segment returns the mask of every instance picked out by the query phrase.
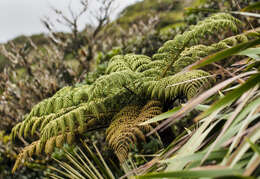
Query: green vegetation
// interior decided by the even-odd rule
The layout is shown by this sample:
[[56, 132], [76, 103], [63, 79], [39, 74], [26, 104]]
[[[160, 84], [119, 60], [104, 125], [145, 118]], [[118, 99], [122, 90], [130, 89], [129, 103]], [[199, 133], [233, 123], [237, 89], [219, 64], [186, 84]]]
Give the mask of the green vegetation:
[[[260, 164], [259, 155], [260, 126], [259, 122], [260, 110], [259, 86], [260, 80], [259, 49], [260, 41], [259, 26], [255, 17], [245, 19], [244, 15], [233, 16], [232, 13], [237, 12], [242, 8], [248, 9], [256, 14], [258, 5], [252, 5], [250, 1], [239, 1], [235, 4], [230, 1], [194, 1], [191, 8], [184, 9], [179, 1], [163, 0], [159, 2], [154, 0], [144, 0], [126, 8], [117, 20], [103, 27], [100, 33], [113, 32], [110, 37], [103, 39], [103, 43], [80, 45], [75, 51], [66, 51], [71, 44], [67, 44], [66, 48], [39, 40], [39, 44], [32, 50], [33, 42], [27, 43], [29, 48], [21, 47], [18, 55], [25, 62], [17, 66], [8, 83], [14, 84], [16, 98], [5, 100], [6, 104], [13, 104], [16, 99], [24, 99], [21, 86], [22, 76], [34, 83], [37, 81], [35, 73], [40, 67], [47, 78], [55, 71], [58, 78], [53, 77], [54, 82], [45, 84], [52, 86], [50, 89], [41, 88], [42, 92], [35, 90], [36, 95], [44, 92], [42, 96], [35, 98], [27, 110], [20, 112], [20, 121], [5, 120], [4, 125], [13, 124], [11, 134], [0, 133], [0, 146], [9, 146], [8, 150], [0, 151], [0, 154], [11, 155], [10, 161], [16, 160], [12, 172], [18, 174], [25, 167], [39, 172], [39, 177], [44, 174], [52, 178], [115, 178], [123, 177], [150, 178], [217, 178], [225, 177], [255, 178], [260, 176], [259, 169]], [[90, 62], [85, 51], [90, 45], [93, 54]], [[5, 86], [1, 85], [2, 96], [8, 96]], [[22, 148], [12, 148], [10, 139]], [[17, 38], [16, 42], [22, 43], [23, 39]], [[88, 71], [84, 71], [84, 65], [88, 65]], [[47, 59], [48, 64], [42, 63], [43, 59]], [[12, 64], [15, 60], [10, 53], [5, 53], [11, 55]], [[67, 33], [64, 39], [72, 37]], [[4, 175], [9, 176], [10, 170]], [[0, 155], [0, 165], [3, 160]], [[35, 85], [30, 84], [34, 90]], [[155, 19], [155, 23], [149, 23]], [[33, 61], [37, 57], [38, 62]]]

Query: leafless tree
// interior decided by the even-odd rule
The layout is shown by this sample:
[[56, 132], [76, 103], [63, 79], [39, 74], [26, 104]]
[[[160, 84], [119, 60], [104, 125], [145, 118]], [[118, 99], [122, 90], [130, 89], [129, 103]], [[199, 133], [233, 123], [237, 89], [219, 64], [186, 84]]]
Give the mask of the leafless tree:
[[[55, 26], [47, 16], [42, 21], [45, 27], [49, 30], [52, 41], [57, 44], [64, 49], [64, 50], [74, 54], [77, 58], [86, 71], [90, 71], [90, 62], [94, 57], [94, 51], [96, 50], [99, 36], [102, 29], [106, 24], [110, 22], [110, 16], [112, 12], [114, 5], [114, 0], [98, 0], [94, 3], [97, 3], [99, 8], [94, 12], [89, 9], [89, 0], [81, 0], [81, 10], [77, 13], [73, 10], [71, 4], [68, 7], [69, 15], [65, 15], [65, 13], [53, 7], [52, 6], [52, 10], [56, 13], [58, 17], [57, 22], [69, 28], [72, 34], [71, 38], [67, 38], [63, 39], [64, 38], [58, 34], [60, 33], [55, 32]], [[79, 20], [86, 14], [88, 18], [88, 24], [84, 30], [80, 33], [79, 26]]]

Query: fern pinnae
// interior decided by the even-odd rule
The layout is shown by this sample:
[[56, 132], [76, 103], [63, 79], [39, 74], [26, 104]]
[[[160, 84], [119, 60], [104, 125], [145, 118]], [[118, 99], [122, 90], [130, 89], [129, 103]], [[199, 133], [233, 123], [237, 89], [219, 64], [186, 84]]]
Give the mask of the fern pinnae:
[[[124, 71], [131, 70], [129, 66], [126, 62], [121, 60], [123, 57], [121, 58], [120, 59], [118, 56], [114, 57], [111, 59], [116, 58], [119, 60], [110, 62], [106, 70], [106, 74], [111, 74], [109, 73]], [[121, 55], [119, 56], [121, 57]]]
[[[37, 124], [42, 121], [43, 117], [32, 117], [32, 118], [26, 125], [23, 133], [25, 138], [27, 138], [29, 134], [29, 132], [32, 137], [33, 135], [34, 134], [36, 130]], [[37, 123], [34, 121], [40, 121]], [[32, 126], [36, 126], [33, 128]], [[31, 131], [31, 134], [30, 132]]]
[[138, 71], [137, 69], [141, 70], [139, 69], [143, 67], [143, 66], [150, 63], [151, 61], [150, 57], [144, 55], [129, 54], [125, 55], [118, 55], [112, 58], [110, 62], [106, 71], [107, 74], [109, 74], [113, 72], [126, 71], [130, 70], [131, 71], [135, 72]]
[[[237, 31], [237, 25], [241, 24], [241, 22], [230, 15], [225, 13], [218, 13], [220, 14], [215, 14], [199, 22], [187, 31], [185, 32], [181, 35], [176, 35], [174, 39], [167, 42], [158, 50], [158, 54], [156, 54], [152, 57], [158, 60], [159, 58], [157, 57], [161, 57], [161, 61], [162, 60], [166, 61], [168, 64], [164, 71], [163, 72], [162, 77], [164, 77], [165, 76], [167, 71], [171, 68], [172, 64], [178, 59], [180, 54], [192, 41], [196, 41], [199, 38], [204, 38], [206, 35], [210, 35], [224, 30], [230, 29], [233, 31]], [[158, 55], [163, 53], [163, 56]], [[192, 45], [196, 45], [196, 43], [194, 44]], [[168, 57], [167, 53], [169, 53]]]
[[151, 62], [151, 58], [147, 56], [143, 55], [130, 54], [126, 54], [128, 55], [125, 55], [126, 61], [129, 63], [132, 70], [132, 71], [136, 71], [134, 72], [139, 71], [136, 69], [140, 69], [143, 66], [150, 63]]
[[196, 45], [189, 48], [187, 48], [181, 53], [179, 58], [173, 63], [174, 72], [177, 73], [189, 65], [209, 55], [221, 50], [232, 47], [239, 43], [247, 42], [248, 40], [247, 35], [243, 34], [239, 34], [239, 35], [232, 36], [223, 40], [220, 41], [220, 42], [213, 44], [209, 46], [201, 45]]
[[[27, 117], [22, 123], [19, 128], [19, 134], [21, 137], [24, 133], [25, 138], [26, 137], [28, 136], [28, 132], [32, 126], [33, 125], [34, 127], [31, 133], [32, 135], [39, 126], [39, 123], [42, 123], [41, 128], [47, 124], [49, 122], [54, 119], [75, 108], [75, 106], [73, 106], [73, 102], [70, 95], [68, 95], [63, 98], [60, 93], [59, 97], [55, 97], [47, 99], [37, 105], [37, 106]], [[52, 110], [48, 109], [52, 107]], [[50, 113], [52, 112], [57, 112], [55, 113]], [[42, 117], [37, 117], [40, 115]]]
[[[78, 111], [80, 112], [74, 113], [74, 117], [75, 117], [77, 122], [79, 126], [79, 132], [82, 133], [84, 132], [84, 128], [85, 118], [85, 112], [82, 110]], [[71, 127], [72, 129], [72, 126]]]
[[64, 142], [65, 143], [67, 143], [71, 144], [75, 139], [75, 137], [73, 133], [68, 133], [56, 136], [55, 136], [51, 138], [45, 142], [38, 140], [25, 147], [19, 154], [17, 157], [15, 164], [12, 170], [12, 172], [15, 172], [21, 165], [24, 161], [26, 159], [33, 156], [34, 154], [38, 155], [42, 154], [43, 150], [46, 154], [49, 154], [53, 152], [55, 147], [63, 147]]
[[62, 109], [56, 113], [50, 114], [46, 116], [43, 116], [43, 120], [41, 122], [39, 119], [40, 127], [40, 131], [51, 121], [52, 121], [70, 112], [76, 109], [78, 107], [76, 106], [72, 106], [74, 107], [70, 107]]
[[68, 126], [70, 132], [74, 132], [75, 128], [75, 123], [76, 119], [75, 121], [76, 116], [75, 118], [75, 113], [71, 113], [68, 117], [67, 119], [66, 117], [66, 123]]
[[56, 146], [59, 148], [61, 148], [65, 142], [66, 138], [66, 135], [62, 134], [56, 137]]
[[[66, 128], [68, 128], [65, 126], [68, 126], [67, 120], [70, 120], [71, 119], [69, 115], [65, 117], [64, 120], [59, 120], [58, 119], [57, 124], [60, 128], [61, 133], [64, 134], [66, 132]], [[72, 119], [73, 121], [73, 118]]]
[[[177, 74], [172, 76], [166, 77], [156, 82], [151, 83], [150, 86], [146, 92], [146, 95], [151, 97], [152, 99], [165, 100], [165, 99], [170, 100], [174, 99], [178, 96], [180, 96], [184, 95], [189, 98], [190, 98], [194, 95], [193, 92], [189, 91], [190, 87], [194, 88], [198, 88], [202, 87], [206, 89], [215, 83], [214, 78], [210, 77], [201, 79], [199, 78], [205, 76], [210, 76], [209, 73], [205, 72], [201, 70], [193, 70], [195, 71], [186, 72]], [[192, 82], [194, 83], [187, 83], [188, 81], [194, 79], [199, 79], [194, 81]], [[170, 86], [175, 86], [171, 88]]]
[[150, 101], [142, 107], [133, 105], [134, 106], [127, 106], [120, 111], [117, 115], [115, 115], [114, 119], [110, 125], [106, 132], [107, 134], [106, 140], [110, 146], [114, 151], [119, 158], [120, 162], [124, 162], [126, 160], [127, 156], [132, 144], [136, 143], [138, 139], [145, 141], [145, 137], [144, 132], [148, 132], [153, 129], [150, 125], [144, 126], [139, 126], [139, 124], [161, 113], [162, 111], [161, 103], [158, 101]]
[[54, 137], [52, 138], [51, 138], [46, 142], [45, 146], [44, 151], [46, 154], [50, 154], [54, 151], [54, 147], [52, 147], [56, 145], [56, 138]]
[[22, 123], [23, 122], [20, 122], [17, 124], [12, 128], [11, 135], [12, 140], [13, 140], [16, 138], [18, 131], [19, 133], [19, 128], [21, 127]]
[[[117, 133], [119, 132], [115, 133], [118, 135], [112, 135], [110, 139], [109, 137], [107, 141], [108, 143], [112, 148], [116, 148], [118, 144], [122, 139], [122, 141], [126, 140], [130, 141], [131, 144], [135, 144], [137, 142], [137, 138], [134, 132], [138, 131], [139, 134], [139, 132], [137, 128], [135, 131], [135, 128], [129, 128], [129, 125], [128, 128], [124, 130], [124, 133]], [[119, 151], [114, 151], [117, 152]]]
[[25, 159], [26, 159], [30, 156], [31, 157], [35, 152], [37, 146], [39, 142], [40, 141], [36, 141], [30, 144], [30, 145], [23, 148], [23, 149], [18, 155], [12, 170], [12, 174], [13, 173], [24, 163]]
[[65, 142], [70, 143], [75, 141], [75, 135], [82, 134], [96, 126], [110, 124], [106, 131], [106, 140], [118, 157], [121, 163], [126, 160], [131, 149], [131, 145], [135, 145], [140, 140], [145, 141], [145, 133], [150, 132], [156, 124], [138, 125], [162, 113], [162, 103], [172, 102], [177, 98], [185, 97], [189, 99], [195, 96], [202, 90], [209, 88], [215, 81], [214, 77], [205, 71], [199, 70], [184, 72], [182, 69], [200, 59], [219, 50], [231, 47], [240, 42], [248, 41], [247, 35], [243, 34], [225, 39], [215, 44], [209, 46], [203, 45], [194, 45], [200, 42], [200, 38], [204, 38], [216, 32], [220, 32], [227, 29], [237, 31], [237, 25], [241, 23], [233, 17], [227, 14], [215, 14], [198, 23], [181, 35], [176, 35], [174, 39], [165, 43], [152, 58], [142, 55], [131, 54], [114, 56], [110, 61], [106, 70], [106, 75], [101, 76], [92, 85], [81, 85], [74, 87], [66, 87], [58, 91], [54, 96], [43, 101], [34, 106], [29, 114], [22, 123], [17, 124], [12, 131], [12, 137], [14, 138], [18, 135], [27, 137], [35, 135], [35, 133], [40, 132], [39, 140], [26, 147], [21, 158], [30, 156], [34, 154], [49, 153], [53, 152], [54, 147], [61, 147]]
[[126, 71], [114, 72], [108, 75], [105, 75], [97, 79], [97, 80], [92, 86], [90, 89], [90, 93], [91, 93], [90, 99], [92, 100], [99, 97], [103, 97], [105, 95], [104, 90], [105, 89], [107, 89], [113, 86], [114, 87], [122, 87], [122, 86], [131, 84], [133, 81], [134, 80], [138, 79], [139, 75], [133, 72], [128, 70], [129, 71]]
[[79, 90], [73, 94], [75, 95], [72, 96], [72, 100], [74, 104], [75, 105], [79, 104], [83, 102], [87, 102], [89, 97], [89, 86], [85, 87], [84, 85], [83, 88], [84, 89]]
[[[77, 131], [79, 127], [80, 132], [83, 133], [85, 127], [84, 127], [86, 122], [91, 119], [95, 116], [95, 112], [90, 108], [94, 105], [86, 103], [88, 104], [79, 106], [79, 107], [72, 110], [65, 114], [60, 116], [55, 119], [50, 121], [41, 129], [41, 133], [42, 137], [41, 140], [45, 141], [52, 137], [57, 135], [58, 134], [63, 134], [69, 130], [70, 132]], [[89, 115], [93, 117], [91, 118], [86, 117]], [[99, 112], [100, 114], [100, 109]]]

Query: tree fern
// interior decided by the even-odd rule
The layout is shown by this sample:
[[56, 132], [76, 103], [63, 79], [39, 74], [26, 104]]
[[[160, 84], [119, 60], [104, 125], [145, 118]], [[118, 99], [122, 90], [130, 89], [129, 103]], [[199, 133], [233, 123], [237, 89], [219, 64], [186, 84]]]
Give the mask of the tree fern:
[[200, 22], [181, 35], [177, 35], [173, 40], [165, 43], [152, 58], [142, 55], [131, 54], [114, 56], [110, 61], [106, 70], [106, 74], [97, 79], [92, 85], [82, 85], [75, 87], [66, 87], [57, 92], [54, 96], [43, 101], [36, 105], [21, 123], [17, 124], [12, 131], [12, 139], [16, 138], [17, 135], [22, 136], [26, 139], [33, 139], [38, 140], [25, 148], [17, 159], [14, 170], [19, 166], [20, 161], [34, 154], [39, 154], [45, 149], [46, 153], [51, 153], [54, 147], [60, 147], [63, 142], [73, 142], [74, 138], [68, 141], [68, 137], [86, 133], [93, 126], [98, 125], [111, 124], [107, 130], [107, 141], [109, 145], [115, 152], [118, 156], [121, 163], [125, 160], [130, 149], [130, 143], [136, 143], [138, 138], [145, 140], [145, 133], [151, 130], [153, 126], [138, 126], [138, 124], [160, 114], [165, 103], [172, 103], [175, 99], [184, 97], [189, 99], [208, 88], [215, 82], [214, 77], [207, 72], [199, 70], [177, 73], [186, 66], [207, 55], [241, 42], [247, 41], [247, 35], [240, 35], [228, 38], [210, 46], [196, 45], [196, 40], [205, 36], [228, 29], [237, 30], [237, 26], [240, 22], [228, 14], [221, 13], [211, 16]]

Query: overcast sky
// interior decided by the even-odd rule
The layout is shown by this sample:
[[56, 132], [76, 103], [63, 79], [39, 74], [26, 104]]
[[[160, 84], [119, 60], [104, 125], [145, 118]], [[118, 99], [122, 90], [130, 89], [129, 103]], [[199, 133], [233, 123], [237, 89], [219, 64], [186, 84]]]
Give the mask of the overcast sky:
[[[0, 0], [0, 42], [5, 42], [19, 35], [29, 35], [44, 32], [46, 32], [46, 30], [42, 24], [41, 25], [40, 19], [46, 16], [50, 17], [50, 19], [55, 19], [57, 16], [52, 11], [50, 7], [54, 7], [68, 13], [68, 5], [71, 4], [73, 10], [76, 12], [80, 10], [80, 0]], [[116, 0], [115, 5], [115, 9], [113, 12], [113, 18], [115, 18], [118, 13], [126, 6], [132, 4], [139, 0]], [[80, 27], [81, 29], [85, 26], [86, 22], [89, 22], [89, 16], [87, 15], [80, 19]], [[89, 0], [90, 4], [90, 9], [93, 11], [98, 8], [97, 5], [96, 0]], [[56, 30], [63, 31], [67, 31], [66, 27], [62, 26], [58, 26]]]

